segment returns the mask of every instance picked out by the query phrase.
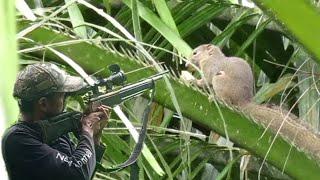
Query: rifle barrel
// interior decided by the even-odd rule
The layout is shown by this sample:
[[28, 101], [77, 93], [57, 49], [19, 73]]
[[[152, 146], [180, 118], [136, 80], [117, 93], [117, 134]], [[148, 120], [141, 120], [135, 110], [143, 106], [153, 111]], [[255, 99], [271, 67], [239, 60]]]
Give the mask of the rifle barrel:
[[118, 90], [116, 90], [106, 94], [100, 95], [89, 100], [92, 102], [100, 101], [103, 104], [112, 107], [121, 103], [126, 100], [128, 100], [135, 97], [140, 95], [146, 91], [154, 87], [154, 81], [156, 81], [162, 78], [164, 74], [165, 74], [169, 71], [164, 71], [160, 73], [159, 73], [139, 82], [128, 85]]

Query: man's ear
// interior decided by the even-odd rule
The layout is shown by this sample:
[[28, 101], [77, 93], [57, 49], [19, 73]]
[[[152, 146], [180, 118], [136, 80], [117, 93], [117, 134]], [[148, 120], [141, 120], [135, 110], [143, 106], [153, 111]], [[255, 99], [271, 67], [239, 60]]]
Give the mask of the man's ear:
[[48, 99], [45, 97], [41, 97], [38, 101], [38, 105], [40, 110], [44, 112], [47, 112], [48, 110], [48, 106], [49, 108], [48, 103]]

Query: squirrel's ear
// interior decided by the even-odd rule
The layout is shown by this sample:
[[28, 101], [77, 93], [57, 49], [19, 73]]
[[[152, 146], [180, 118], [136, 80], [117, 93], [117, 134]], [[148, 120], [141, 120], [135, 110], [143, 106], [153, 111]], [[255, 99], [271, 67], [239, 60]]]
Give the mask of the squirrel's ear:
[[212, 45], [210, 44], [208, 44], [205, 46], [207, 50], [212, 49]]
[[210, 44], [206, 45], [206, 48], [209, 55], [213, 55], [214, 53], [214, 46]]

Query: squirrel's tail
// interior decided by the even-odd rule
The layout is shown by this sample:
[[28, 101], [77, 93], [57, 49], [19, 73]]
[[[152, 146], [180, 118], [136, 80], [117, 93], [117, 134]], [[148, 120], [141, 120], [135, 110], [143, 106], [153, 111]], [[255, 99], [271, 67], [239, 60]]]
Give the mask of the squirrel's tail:
[[279, 132], [279, 136], [280, 135], [290, 143], [294, 145], [303, 150], [309, 154], [315, 156], [320, 162], [320, 135], [316, 133], [316, 132], [306, 125], [294, 115], [286, 111], [283, 111], [280, 107], [276, 106], [272, 107], [269, 107], [265, 105], [260, 105], [253, 103], [249, 103], [240, 107], [244, 113], [250, 116], [253, 120], [262, 125], [270, 130], [275, 133]]

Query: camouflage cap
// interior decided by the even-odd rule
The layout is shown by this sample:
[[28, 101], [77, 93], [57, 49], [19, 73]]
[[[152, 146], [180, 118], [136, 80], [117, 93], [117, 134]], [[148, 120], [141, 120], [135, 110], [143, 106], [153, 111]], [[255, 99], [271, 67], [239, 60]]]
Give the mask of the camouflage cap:
[[86, 84], [82, 78], [68, 75], [67, 73], [54, 64], [50, 63], [35, 63], [27, 66], [19, 73], [14, 86], [14, 91], [13, 96], [20, 99], [27, 100], [32, 100], [49, 94], [53, 92], [74, 92], [86, 86]]

